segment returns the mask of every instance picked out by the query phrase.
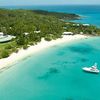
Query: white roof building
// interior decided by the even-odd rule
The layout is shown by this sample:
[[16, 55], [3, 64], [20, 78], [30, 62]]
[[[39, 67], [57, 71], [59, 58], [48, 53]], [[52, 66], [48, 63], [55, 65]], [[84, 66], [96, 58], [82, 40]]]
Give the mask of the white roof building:
[[40, 33], [42, 31], [38, 30], [40, 31], [34, 31], [34, 33]]
[[13, 39], [13, 38], [17, 38], [15, 36], [9, 35], [4, 35], [4, 33], [2, 32], [0, 32], [0, 43], [7, 42]]
[[73, 24], [73, 26], [80, 26], [80, 24]]
[[88, 24], [83, 24], [83, 26], [91, 26]]
[[30, 34], [26, 32], [22, 34], [27, 35]]
[[0, 36], [3, 36], [5, 34], [2, 32], [0, 32]]
[[73, 35], [75, 33], [71, 32], [63, 32], [63, 35]]

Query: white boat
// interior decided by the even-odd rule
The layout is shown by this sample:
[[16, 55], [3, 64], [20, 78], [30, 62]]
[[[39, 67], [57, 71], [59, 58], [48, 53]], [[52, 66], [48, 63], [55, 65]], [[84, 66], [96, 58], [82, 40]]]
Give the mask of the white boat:
[[96, 63], [91, 67], [83, 67], [82, 69], [87, 72], [95, 73], [99, 73], [100, 72], [97, 68], [97, 63]]

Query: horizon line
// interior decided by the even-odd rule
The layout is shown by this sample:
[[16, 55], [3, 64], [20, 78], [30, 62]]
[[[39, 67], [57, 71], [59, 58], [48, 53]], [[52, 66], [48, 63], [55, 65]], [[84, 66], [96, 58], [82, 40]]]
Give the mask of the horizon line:
[[79, 6], [77, 5], [82, 6], [86, 6], [84, 5], [89, 6], [100, 6], [100, 4], [32, 4], [34, 5], [30, 4], [32, 5], [28, 4], [30, 5], [0, 5], [0, 7], [7, 6]]

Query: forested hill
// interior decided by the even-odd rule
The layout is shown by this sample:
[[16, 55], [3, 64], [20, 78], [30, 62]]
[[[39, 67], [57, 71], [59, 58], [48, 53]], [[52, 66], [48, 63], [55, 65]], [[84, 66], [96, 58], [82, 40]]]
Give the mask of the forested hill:
[[4, 32], [5, 33], [16, 35], [18, 35], [25, 32], [32, 33], [35, 31], [39, 30], [43, 31], [41, 32], [46, 34], [51, 33], [58, 33], [58, 34], [60, 33], [61, 35], [61, 30], [63, 22], [61, 21], [57, 18], [53, 16], [49, 16], [48, 14], [48, 16], [41, 14], [37, 14], [31, 10], [14, 10], [0, 9], [0, 31]]
[[67, 20], [73, 20], [81, 18], [80, 17], [79, 15], [75, 14], [71, 13], [73, 14], [69, 13], [65, 13], [55, 12], [50, 12], [42, 10], [34, 10], [32, 11], [38, 14], [47, 15], [54, 16], [60, 19]]
[[70, 20], [78, 18], [80, 16], [73, 14], [69, 14], [61, 13], [51, 12], [39, 10], [14, 10], [0, 9], [0, 31], [1, 31], [8, 34], [18, 35], [25, 32], [32, 33], [37, 30], [41, 30], [45, 35], [42, 34], [42, 36], [46, 36], [46, 34], [54, 34], [54, 33], [58, 35], [62, 33], [62, 27], [64, 23], [63, 21], [59, 20], [60, 19], [67, 19], [65, 20], [72, 19]]
[[[69, 22], [65, 22], [59, 19], [66, 19], [66, 20], [70, 19], [74, 19], [78, 17], [78, 15], [72, 14], [58, 13], [43, 11], [24, 10], [14, 10], [0, 9], [0, 32], [3, 32], [6, 36], [6, 34], [13, 35], [16, 37], [16, 38], [11, 41], [7, 43], [0, 43], [0, 58], [4, 58], [9, 56], [12, 52], [18, 52], [19, 48], [22, 48], [27, 49], [29, 45], [34, 45], [41, 41], [41, 38], [43, 38], [48, 41], [62, 37], [62, 33], [66, 31], [71, 32], [73, 32], [75, 34], [80, 34], [78, 33], [87, 34], [99, 35], [100, 33], [100, 29], [94, 26], [85, 26], [81, 24], [74, 23], [74, 24]], [[29, 34], [24, 34], [27, 33]]]
[[[23, 47], [24, 49], [28, 48], [29, 45], [34, 45], [41, 41], [41, 38], [45, 38], [44, 39], [49, 41], [53, 39], [57, 39], [57, 38], [61, 37], [63, 30], [64, 22], [53, 16], [49, 16], [41, 14], [37, 14], [31, 10], [13, 10], [1, 9], [0, 12], [0, 32], [3, 32], [5, 34], [13, 35], [17, 38], [7, 43], [0, 43], [0, 58], [4, 58], [9, 56], [12, 52], [17, 52], [18, 50], [18, 48], [22, 48]], [[28, 33], [28, 35], [25, 35], [25, 33]]]

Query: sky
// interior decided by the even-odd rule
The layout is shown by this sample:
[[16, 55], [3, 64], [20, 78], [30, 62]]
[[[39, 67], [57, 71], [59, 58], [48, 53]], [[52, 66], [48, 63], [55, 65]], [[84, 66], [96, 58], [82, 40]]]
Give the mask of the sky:
[[91, 5], [98, 4], [96, 5], [100, 4], [100, 0], [0, 0], [0, 6], [4, 6], [15, 5], [65, 5], [69, 4], [67, 5], [71, 4], [69, 5], [79, 4], [84, 5], [86, 4], [90, 5], [89, 4]]

